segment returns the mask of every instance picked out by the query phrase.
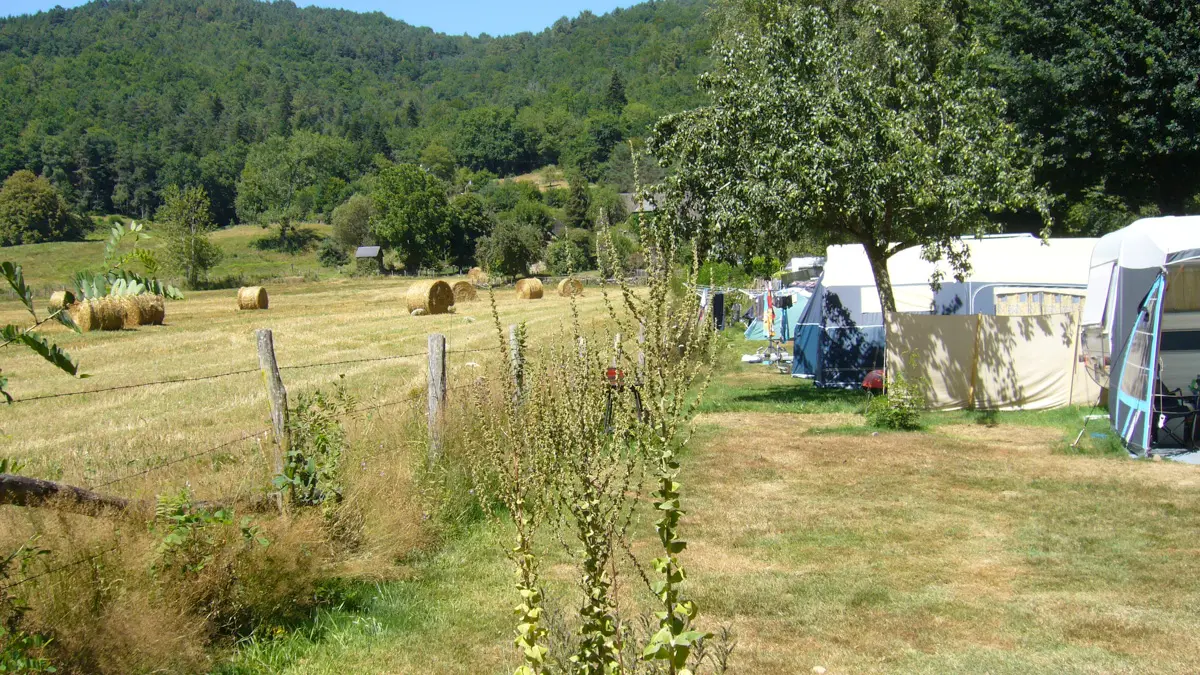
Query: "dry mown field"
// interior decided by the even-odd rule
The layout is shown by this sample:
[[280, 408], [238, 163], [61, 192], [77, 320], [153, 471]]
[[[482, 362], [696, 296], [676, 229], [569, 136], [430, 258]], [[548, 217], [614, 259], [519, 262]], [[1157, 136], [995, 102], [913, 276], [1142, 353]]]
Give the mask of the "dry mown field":
[[[280, 284], [270, 286], [270, 310], [237, 312], [234, 290], [189, 293], [186, 300], [167, 302], [167, 324], [117, 332], [74, 335], [60, 328], [45, 331], [81, 363], [86, 379], [70, 379], [27, 353], [9, 346], [0, 355], [0, 366], [10, 379], [9, 389], [16, 399], [81, 390], [257, 369], [254, 330], [271, 327], [285, 383], [292, 394], [330, 385], [344, 375], [344, 384], [363, 406], [395, 400], [423, 392], [428, 333], [445, 333], [450, 351], [496, 347], [496, 337], [486, 293], [476, 302], [460, 304], [455, 314], [413, 317], [405, 311], [403, 279]], [[265, 427], [269, 413], [261, 375], [253, 372], [224, 378], [18, 403], [0, 411], [4, 448], [0, 455], [26, 461], [27, 474], [94, 485]], [[228, 463], [228, 469], [213, 471], [206, 460], [200, 472], [194, 462], [158, 471], [143, 481], [122, 482], [120, 493], [134, 496], [152, 492], [165, 483], [188, 480], [199, 495], [221, 494], [221, 490], [265, 480], [264, 465], [255, 459], [257, 447], [234, 447], [217, 463]], [[556, 332], [571, 318], [569, 300], [549, 293], [539, 301], [519, 301], [510, 289], [496, 292], [503, 322], [527, 321], [533, 341]], [[483, 363], [495, 353], [450, 354], [450, 386], [466, 385], [480, 373], [472, 364]], [[595, 290], [579, 300], [585, 321], [598, 318], [603, 303]], [[411, 358], [294, 369], [303, 364], [396, 356], [415, 353]], [[0, 306], [0, 322], [28, 322], [14, 302]]]

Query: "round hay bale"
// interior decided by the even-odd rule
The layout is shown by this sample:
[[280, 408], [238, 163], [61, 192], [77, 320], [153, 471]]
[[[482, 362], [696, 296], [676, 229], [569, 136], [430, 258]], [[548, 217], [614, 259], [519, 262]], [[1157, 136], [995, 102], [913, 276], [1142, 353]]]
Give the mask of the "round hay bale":
[[416, 309], [423, 309], [428, 314], [443, 314], [455, 303], [455, 295], [450, 285], [442, 280], [417, 281], [410, 286], [406, 293], [406, 299], [407, 309], [411, 312]]
[[518, 298], [532, 300], [542, 298], [544, 291], [543, 286], [540, 280], [535, 278], [527, 278], [516, 281], [516, 290]]
[[163, 296], [145, 293], [134, 296], [123, 296], [118, 299], [124, 312], [126, 326], [157, 325], [162, 325], [165, 315], [165, 305]]
[[162, 295], [150, 294], [141, 294], [136, 297], [142, 311], [143, 317], [147, 319], [144, 325], [163, 325], [165, 318], [165, 300]]
[[557, 284], [557, 291], [560, 296], [568, 297], [582, 295], [584, 291], [584, 287], [581, 281], [573, 278], [565, 278]]
[[482, 285], [488, 283], [488, 275], [479, 267], [473, 267], [468, 271], [467, 276], [469, 282], [474, 285]]
[[76, 303], [69, 308], [69, 313], [73, 322], [78, 326], [81, 331], [87, 332], [100, 329], [100, 320], [93, 300], [86, 300]]
[[267, 292], [265, 288], [260, 286], [253, 286], [251, 287], [243, 287], [239, 289], [237, 298], [239, 310], [249, 310], [268, 309], [269, 300]]
[[55, 292], [51, 295], [49, 308], [52, 312], [68, 308], [76, 302], [75, 296], [69, 291], [64, 290]]
[[466, 281], [457, 281], [452, 288], [456, 303], [473, 301], [477, 299], [477, 291], [473, 283]]
[[124, 315], [126, 325], [131, 326], [139, 326], [149, 324], [149, 318], [143, 311], [143, 306], [137, 301], [138, 296], [127, 295], [116, 298], [116, 302], [120, 305]]
[[97, 311], [100, 321], [100, 329], [106, 331], [120, 330], [124, 328], [125, 324], [125, 313], [121, 298], [109, 296], [97, 300]]
[[70, 310], [71, 317], [81, 331], [86, 332], [101, 330], [109, 331], [123, 329], [125, 321], [125, 315], [119, 298], [105, 297], [97, 299], [87, 299], [73, 305]]

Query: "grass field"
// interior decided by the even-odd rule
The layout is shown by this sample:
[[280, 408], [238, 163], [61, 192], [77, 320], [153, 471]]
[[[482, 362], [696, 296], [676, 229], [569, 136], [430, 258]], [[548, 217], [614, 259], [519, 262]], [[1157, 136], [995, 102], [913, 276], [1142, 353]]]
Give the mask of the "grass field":
[[[929, 414], [923, 432], [880, 432], [865, 426], [861, 394], [827, 391], [736, 359], [748, 346], [731, 337], [702, 409], [682, 473], [690, 593], [699, 601], [705, 628], [731, 627], [737, 638], [733, 673], [806, 673], [819, 664], [831, 673], [1028, 673], [1198, 672], [1200, 665], [1200, 562], [1194, 537], [1200, 526], [1200, 468], [1168, 462], [1129, 461], [1103, 444], [1080, 453], [1068, 449], [1084, 410], [986, 415], [975, 413]], [[501, 673], [516, 666], [510, 642], [513, 583], [504, 522], [469, 519], [452, 535], [432, 544], [423, 526], [429, 503], [416, 480], [420, 426], [394, 421], [400, 413], [384, 409], [350, 422], [349, 502], [368, 506], [364, 528], [373, 543], [323, 573], [349, 580], [343, 598], [308, 621], [257, 634], [208, 668], [231, 673]], [[496, 339], [487, 300], [461, 306], [455, 315], [411, 317], [403, 309], [404, 280], [372, 279], [273, 284], [269, 311], [236, 312], [233, 290], [198, 292], [168, 306], [167, 325], [113, 333], [49, 333], [82, 363], [88, 379], [68, 379], [29, 355], [7, 349], [0, 363], [17, 398], [256, 368], [253, 329], [272, 327], [282, 366], [414, 354], [393, 360], [284, 370], [292, 395], [343, 380], [364, 405], [401, 399], [423, 391], [425, 335], [446, 333], [451, 351], [492, 347]], [[267, 425], [263, 381], [254, 372], [225, 378], [19, 403], [0, 411], [1, 457], [23, 459], [31, 475], [91, 485], [153, 469], [104, 491], [141, 498], [187, 486], [200, 498], [261, 491], [269, 478], [265, 450], [249, 440], [218, 454], [166, 465], [192, 449], [209, 447]], [[529, 303], [504, 290], [497, 295], [503, 323], [526, 320], [535, 341], [556, 336], [569, 318], [569, 302], [554, 295]], [[549, 535], [541, 543], [549, 602], [560, 616], [575, 611], [575, 572], [558, 542]], [[0, 506], [0, 544], [8, 545], [32, 529], [65, 527], [31, 510]], [[450, 355], [450, 386], [467, 386], [487, 368], [488, 351]], [[617, 585], [626, 607], [643, 605], [647, 594], [628, 570]], [[653, 519], [644, 513], [635, 525], [635, 551], [651, 552]], [[579, 305], [589, 325], [604, 321], [599, 293], [590, 290]], [[123, 637], [134, 649], [148, 643], [162, 626], [156, 624]], [[16, 303], [0, 303], [0, 321], [22, 320]], [[56, 576], [37, 591], [47, 598], [62, 587]]]
[[[364, 404], [398, 399], [423, 391], [428, 333], [445, 333], [451, 352], [497, 345], [487, 296], [459, 306], [455, 314], [412, 318], [405, 309], [404, 296], [409, 280], [381, 279], [282, 283], [270, 286], [270, 310], [244, 313], [236, 309], [236, 290], [190, 292], [185, 300], [168, 302], [166, 325], [77, 335], [56, 326], [44, 331], [80, 362], [85, 379], [65, 377], [30, 353], [9, 347], [0, 357], [13, 396], [17, 399], [169, 379], [189, 378], [258, 368], [253, 331], [264, 327], [273, 329], [277, 358], [292, 393], [326, 386], [343, 376], [345, 385]], [[175, 453], [213, 441], [226, 440], [265, 426], [268, 411], [264, 386], [257, 371], [225, 378], [15, 404], [5, 409], [0, 422], [5, 446], [0, 455], [25, 459], [32, 475], [93, 483], [159, 462]], [[503, 322], [526, 321], [534, 340], [557, 332], [571, 312], [568, 299], [551, 294], [536, 302], [518, 300], [510, 289], [496, 292]], [[450, 386], [470, 381], [490, 354], [450, 354]], [[589, 321], [597, 317], [602, 305], [599, 293], [591, 292], [580, 299], [581, 314]], [[395, 356], [413, 354], [402, 359], [288, 370], [296, 365]], [[0, 303], [0, 322], [28, 322], [16, 302]], [[150, 490], [173, 472], [159, 472], [144, 485]], [[220, 480], [220, 473], [205, 472], [204, 480]], [[181, 480], [190, 469], [182, 465], [174, 477]]]
[[[865, 432], [854, 395], [822, 393], [759, 366], [738, 365], [736, 343], [714, 383], [683, 473], [688, 575], [707, 627], [730, 626], [737, 636], [733, 673], [800, 674], [820, 665], [830, 673], [1192, 673], [1200, 669], [1200, 564], [1194, 539], [1200, 519], [1200, 468], [1066, 453], [1063, 445], [1082, 411], [973, 417], [961, 414], [930, 416], [926, 432]], [[503, 553], [507, 528], [481, 522], [445, 547], [413, 560], [413, 578], [366, 589], [360, 606], [326, 613], [304, 630], [244, 646], [229, 672], [337, 673], [342, 672], [502, 673], [516, 665], [509, 643], [512, 571]], [[550, 601], [569, 614], [574, 580], [557, 543], [544, 541]], [[646, 547], [653, 537], [643, 517], [635, 549]], [[819, 404], [822, 411], [796, 414], [790, 406]]]
[[[210, 239], [224, 251], [223, 261], [209, 274], [210, 279], [235, 284], [241, 279], [248, 282], [283, 277], [334, 275], [333, 270], [319, 266], [314, 249], [296, 255], [257, 247], [254, 242], [274, 235], [275, 229], [267, 230], [255, 225], [240, 225], [217, 230]], [[103, 264], [104, 244], [108, 236], [108, 227], [104, 226], [81, 242], [56, 242], [6, 247], [0, 250], [0, 258], [22, 265], [27, 283], [40, 295], [47, 296], [51, 291], [63, 288], [76, 272], [84, 270], [98, 271]], [[333, 229], [327, 224], [303, 224], [302, 228], [310, 229], [318, 236], [328, 236]], [[153, 223], [146, 227], [152, 238], [144, 244], [148, 249], [157, 250], [162, 242], [154, 237]]]

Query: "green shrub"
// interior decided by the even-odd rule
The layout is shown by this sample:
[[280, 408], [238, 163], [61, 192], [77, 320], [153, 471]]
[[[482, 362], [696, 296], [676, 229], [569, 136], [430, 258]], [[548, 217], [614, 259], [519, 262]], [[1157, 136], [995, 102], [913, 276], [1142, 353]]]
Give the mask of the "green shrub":
[[[325, 238], [318, 248], [317, 258], [322, 266], [334, 268], [347, 264], [349, 261], [349, 256], [347, 252], [337, 240], [330, 238]], [[373, 259], [371, 261], [372, 266], [378, 268]]]
[[899, 375], [889, 377], [887, 394], [873, 398], [869, 404], [866, 415], [870, 425], [875, 427], [896, 430], [916, 430], [921, 428], [921, 414], [924, 400], [920, 388]]

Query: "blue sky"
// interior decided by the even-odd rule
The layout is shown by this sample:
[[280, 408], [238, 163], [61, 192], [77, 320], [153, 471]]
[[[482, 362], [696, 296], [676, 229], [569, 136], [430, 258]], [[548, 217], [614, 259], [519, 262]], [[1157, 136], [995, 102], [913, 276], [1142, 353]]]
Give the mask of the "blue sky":
[[[474, 35], [484, 32], [494, 35], [505, 35], [523, 31], [537, 32], [549, 26], [561, 16], [573, 17], [585, 9], [602, 15], [617, 7], [626, 7], [636, 4], [637, 0], [521, 0], [517, 3], [492, 0], [433, 0], [398, 2], [380, 0], [294, 0], [301, 6], [313, 5], [346, 9], [362, 12], [379, 10], [392, 17], [417, 26], [428, 26], [437, 31], [452, 34], [468, 33]], [[86, 4], [81, 0], [0, 0], [0, 16], [33, 13], [60, 5], [67, 8]]]

